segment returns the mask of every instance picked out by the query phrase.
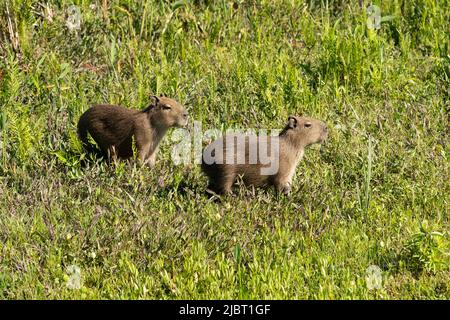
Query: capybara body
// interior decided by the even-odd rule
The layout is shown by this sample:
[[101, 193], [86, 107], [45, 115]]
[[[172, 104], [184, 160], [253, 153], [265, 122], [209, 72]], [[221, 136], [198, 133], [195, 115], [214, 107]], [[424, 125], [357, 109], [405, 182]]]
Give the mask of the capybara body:
[[[208, 188], [218, 194], [230, 193], [237, 178], [241, 177], [245, 185], [251, 185], [258, 187], [273, 185], [277, 191], [288, 194], [291, 188], [292, 179], [297, 165], [304, 155], [304, 149], [308, 146], [315, 143], [321, 143], [327, 138], [328, 132], [326, 125], [321, 121], [306, 117], [290, 116], [286, 126], [278, 136], [256, 136], [228, 135], [213, 142], [204, 149], [202, 160], [202, 170], [208, 176], [209, 182]], [[239, 139], [243, 143], [238, 143]]]
[[188, 115], [184, 107], [176, 101], [167, 97], [159, 97], [153, 96], [154, 102], [144, 110], [134, 110], [115, 105], [96, 105], [87, 110], [80, 118], [78, 125], [78, 135], [83, 144], [84, 148], [89, 152], [94, 149], [88, 140], [88, 132], [100, 149], [105, 157], [116, 157], [122, 159], [127, 159], [133, 156], [133, 138], [134, 138], [139, 159], [141, 163], [153, 166], [155, 162], [159, 144], [166, 132], [171, 127], [181, 127], [186, 125]]

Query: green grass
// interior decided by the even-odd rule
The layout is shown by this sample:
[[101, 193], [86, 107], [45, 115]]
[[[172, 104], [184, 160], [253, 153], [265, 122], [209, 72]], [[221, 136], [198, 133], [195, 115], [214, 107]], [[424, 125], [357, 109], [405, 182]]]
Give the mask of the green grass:
[[[0, 299], [111, 299], [239, 298], [244, 299], [450, 299], [450, 236], [449, 225], [450, 0], [377, 1], [385, 18], [379, 30], [369, 30], [366, 25], [367, 16], [359, 1], [234, 1], [139, 1], [123, 0], [97, 1], [94, 8], [89, 1], [49, 1], [48, 8], [32, 0], [7, 0], [0, 3]], [[114, 103], [138, 109], [147, 105], [150, 95], [164, 92], [186, 104], [193, 120], [200, 121], [204, 129], [233, 127], [281, 128], [290, 114], [302, 114], [325, 120], [330, 128], [329, 141], [321, 147], [310, 148], [298, 168], [290, 197], [278, 196], [271, 190], [238, 189], [236, 195], [217, 202], [204, 195], [206, 180], [197, 165], [175, 166], [171, 160], [170, 134], [165, 138], [155, 170], [124, 163], [110, 166], [93, 161], [81, 167], [83, 156], [75, 129], [80, 115], [93, 103]], [[74, 3], [82, 14], [81, 29], [70, 33], [66, 26], [66, 9]], [[373, 264], [382, 268], [382, 288], [370, 289], [366, 283], [366, 269]], [[70, 265], [79, 266], [83, 282], [80, 290], [67, 287]]]

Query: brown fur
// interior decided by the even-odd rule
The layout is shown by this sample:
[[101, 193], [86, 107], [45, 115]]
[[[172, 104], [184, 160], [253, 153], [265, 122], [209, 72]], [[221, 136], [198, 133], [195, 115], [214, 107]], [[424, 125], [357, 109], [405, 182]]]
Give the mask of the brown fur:
[[[226, 136], [219, 139], [209, 145], [204, 151], [203, 155], [205, 158], [205, 152], [211, 152], [212, 148], [219, 149], [223, 147], [224, 155], [215, 155], [216, 162], [223, 163], [206, 164], [204, 158], [202, 162], [202, 169], [209, 179], [209, 189], [219, 194], [230, 193], [233, 185], [240, 175], [245, 185], [261, 186], [274, 185], [277, 191], [288, 194], [290, 190], [293, 176], [297, 165], [302, 158], [304, 153], [304, 148], [312, 144], [323, 142], [327, 137], [328, 133], [326, 125], [321, 121], [310, 118], [293, 116], [288, 118], [288, 123], [278, 136], [268, 137], [268, 145], [272, 144], [273, 139], [278, 139], [279, 147], [275, 152], [275, 156], [278, 157], [279, 165], [277, 174], [270, 175], [261, 175], [261, 168], [270, 166], [267, 164], [261, 164], [259, 157], [255, 164], [250, 164], [249, 157], [250, 146], [259, 147], [258, 141], [253, 139], [250, 143], [250, 136], [245, 136], [245, 149], [238, 146], [232, 149], [226, 146]], [[223, 160], [228, 152], [234, 153], [234, 160], [239, 156], [245, 156], [245, 164], [225, 164]], [[254, 146], [255, 142], [258, 146]]]
[[159, 144], [166, 132], [171, 127], [180, 127], [186, 125], [188, 115], [184, 107], [175, 100], [163, 96], [159, 97], [153, 96], [154, 102], [148, 107], [142, 111], [129, 109], [120, 106], [112, 105], [96, 105], [86, 111], [80, 118], [78, 125], [78, 135], [87, 151], [94, 150], [88, 141], [88, 133], [91, 135], [105, 156], [126, 159], [133, 156], [132, 140], [135, 139], [138, 157], [141, 162], [150, 166], [154, 166]]

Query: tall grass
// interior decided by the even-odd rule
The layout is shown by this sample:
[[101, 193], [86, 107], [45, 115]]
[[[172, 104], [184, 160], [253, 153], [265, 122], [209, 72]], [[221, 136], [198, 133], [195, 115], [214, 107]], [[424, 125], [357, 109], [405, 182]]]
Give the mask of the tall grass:
[[[0, 3], [0, 298], [321, 298], [334, 299], [357, 298], [449, 298], [449, 186], [450, 0], [374, 1], [381, 9], [382, 19], [380, 30], [367, 28], [367, 1], [152, 1], [68, 1], [5, 0]], [[290, 114], [303, 114], [327, 121], [331, 136], [325, 145], [308, 150], [296, 173], [291, 197], [279, 197], [270, 190], [237, 189], [235, 196], [215, 201], [204, 195], [206, 180], [196, 165], [176, 166], [171, 162], [171, 134], [164, 140], [155, 170], [149, 170], [132, 163], [109, 164], [86, 159], [76, 135], [76, 124], [81, 114], [93, 103], [114, 103], [137, 109], [145, 107], [150, 95], [164, 92], [186, 104], [192, 119], [201, 121], [203, 128], [281, 128]], [[382, 269], [383, 288], [370, 290], [365, 282], [366, 269], [373, 264]], [[73, 4], [80, 10], [80, 29], [68, 30], [68, 8]], [[82, 276], [80, 289], [67, 285], [77, 266]]]

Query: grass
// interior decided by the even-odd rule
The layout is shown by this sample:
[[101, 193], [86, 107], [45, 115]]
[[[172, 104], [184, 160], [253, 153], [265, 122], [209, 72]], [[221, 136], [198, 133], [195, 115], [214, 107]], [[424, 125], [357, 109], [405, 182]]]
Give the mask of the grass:
[[[450, 299], [449, 167], [450, 61], [450, 4], [449, 0], [377, 1], [383, 17], [380, 30], [367, 29], [366, 0], [361, 8], [360, 1], [128, 1], [55, 1], [7, 0], [0, 3], [0, 298], [5, 299], [330, 299]], [[165, 139], [154, 171], [129, 163], [107, 164], [90, 160], [85, 168], [80, 165], [84, 155], [75, 132], [79, 116], [93, 103], [116, 103], [132, 108], [144, 108], [150, 95], [164, 92], [186, 104], [192, 119], [202, 122], [203, 128], [280, 128], [290, 114], [304, 114], [326, 121], [330, 129], [329, 141], [324, 146], [311, 148], [298, 166], [291, 197], [278, 196], [271, 190], [238, 189], [236, 195], [217, 202], [204, 195], [206, 180], [197, 165], [174, 165], [171, 160], [171, 133]], [[366, 284], [367, 268], [374, 265], [382, 269], [382, 287], [372, 288]], [[80, 28], [70, 31], [66, 25], [68, 6], [76, 5], [81, 15]], [[81, 287], [71, 288], [73, 270], [80, 268]]]

